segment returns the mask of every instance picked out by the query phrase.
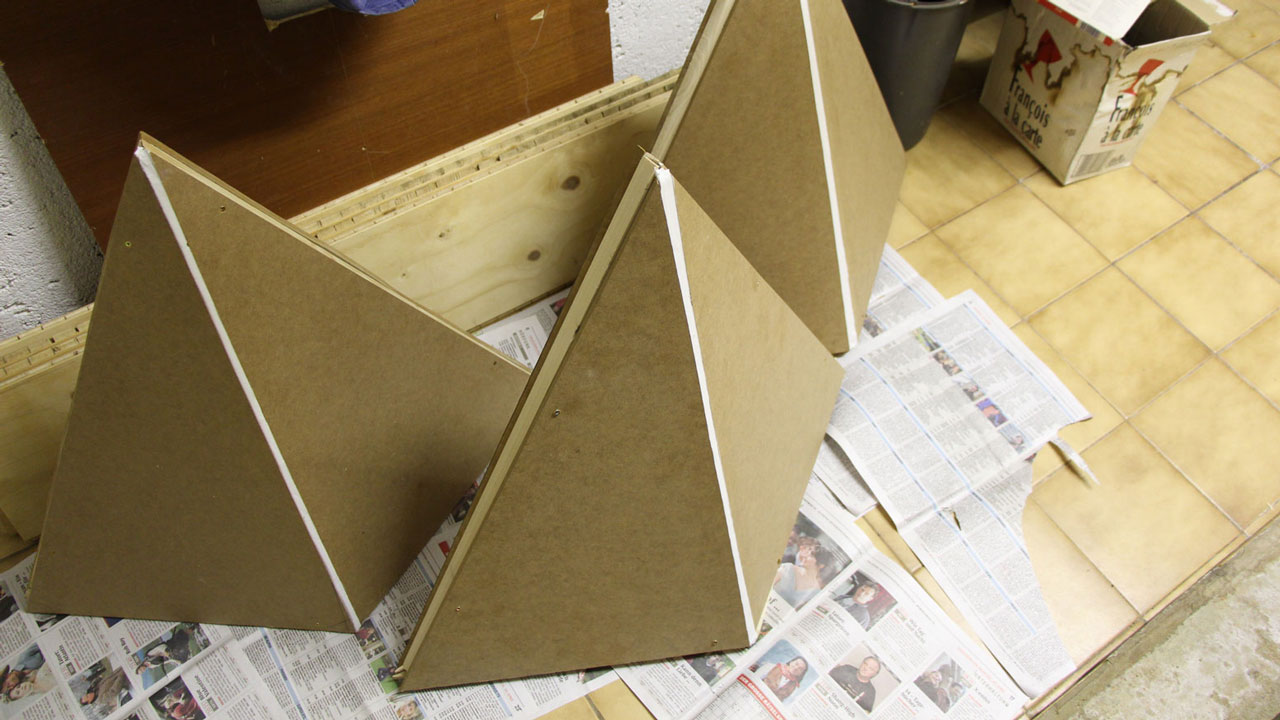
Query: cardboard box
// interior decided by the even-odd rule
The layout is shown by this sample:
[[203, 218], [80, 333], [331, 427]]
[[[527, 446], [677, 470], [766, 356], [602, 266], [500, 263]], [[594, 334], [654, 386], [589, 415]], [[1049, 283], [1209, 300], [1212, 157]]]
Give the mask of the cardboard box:
[[1045, 0], [1014, 0], [1004, 23], [980, 101], [1063, 185], [1131, 164], [1146, 134], [1154, 124], [1200, 44], [1208, 38], [1208, 24], [1174, 0], [1157, 0], [1147, 7], [1120, 40], [1111, 37]]

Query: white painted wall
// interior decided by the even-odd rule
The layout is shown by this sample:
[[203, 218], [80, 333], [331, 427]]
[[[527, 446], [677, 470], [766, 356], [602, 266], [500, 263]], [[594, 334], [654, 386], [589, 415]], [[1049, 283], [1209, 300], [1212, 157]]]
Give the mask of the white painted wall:
[[93, 297], [101, 264], [101, 254], [84, 219], [16, 95], [6, 75], [0, 69], [0, 337], [8, 337], [81, 306]]
[[[8, 337], [81, 306], [93, 298], [102, 259], [90, 231], [5, 75], [0, 69], [0, 338]], [[650, 79], [682, 64], [709, 0], [609, 0], [615, 79], [636, 75]]]
[[634, 75], [650, 79], [682, 64], [698, 29], [709, 0], [609, 0], [610, 27], [612, 38], [614, 77], [618, 80]]

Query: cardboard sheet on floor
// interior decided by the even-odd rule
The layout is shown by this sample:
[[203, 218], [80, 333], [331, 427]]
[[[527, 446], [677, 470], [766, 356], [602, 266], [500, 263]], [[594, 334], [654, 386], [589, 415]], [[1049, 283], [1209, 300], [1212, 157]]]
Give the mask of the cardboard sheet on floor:
[[692, 48], [653, 149], [744, 256], [834, 354], [844, 353], [856, 342], [906, 165], [902, 146], [851, 23], [840, 0], [786, 0], [782, 2], [714, 0]]
[[585, 266], [463, 526], [403, 659], [402, 689], [424, 689], [744, 647], [754, 640], [771, 582], [818, 450], [840, 380], [840, 369], [827, 351], [681, 187], [648, 157], [641, 161], [607, 230]]
[[376, 606], [488, 461], [528, 376], [527, 371], [418, 306], [165, 148], [144, 137], [131, 166], [112, 237], [66, 433], [55, 474], [28, 606], [35, 611], [349, 631]]

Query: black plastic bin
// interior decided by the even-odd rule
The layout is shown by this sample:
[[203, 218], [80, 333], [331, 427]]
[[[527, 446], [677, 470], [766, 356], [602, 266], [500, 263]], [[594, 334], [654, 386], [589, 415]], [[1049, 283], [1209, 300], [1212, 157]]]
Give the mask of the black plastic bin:
[[910, 149], [923, 137], [938, 104], [965, 29], [973, 2], [967, 0], [843, 0], [878, 83], [904, 147]]

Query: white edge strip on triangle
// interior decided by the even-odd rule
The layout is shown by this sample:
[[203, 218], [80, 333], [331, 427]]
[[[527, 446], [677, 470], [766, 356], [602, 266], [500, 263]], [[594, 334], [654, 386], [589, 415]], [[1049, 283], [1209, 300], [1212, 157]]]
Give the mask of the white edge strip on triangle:
[[254, 416], [263, 434], [309, 536], [328, 574], [353, 630], [361, 625], [343, 584], [321, 539], [276, 441], [213, 301], [207, 285], [176, 216], [174, 209], [161, 181], [151, 156], [145, 147], [139, 146], [134, 153], [154, 192], [211, 319], [238, 381], [251, 407]]
[[682, 237], [678, 216], [673, 178], [670, 170], [664, 167], [657, 167], [654, 172], [659, 184], [663, 207], [675, 262], [676, 271], [691, 341], [713, 461], [724, 511], [730, 546], [734, 561], [745, 625], [750, 643], [754, 644], [758, 635], [747, 591], [743, 567], [740, 555], [712, 413], [702, 354], [692, 304]]
[[851, 349], [857, 344], [858, 328], [854, 326], [855, 319], [841, 216], [839, 206], [830, 139], [820, 78], [809, 0], [799, 0], [801, 6], [808, 51], [817, 117], [832, 216], [835, 247], [848, 345]]

